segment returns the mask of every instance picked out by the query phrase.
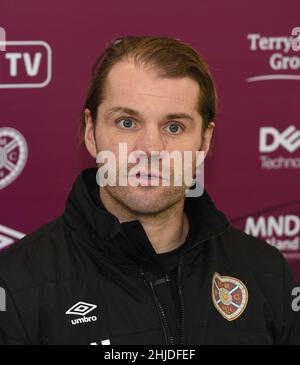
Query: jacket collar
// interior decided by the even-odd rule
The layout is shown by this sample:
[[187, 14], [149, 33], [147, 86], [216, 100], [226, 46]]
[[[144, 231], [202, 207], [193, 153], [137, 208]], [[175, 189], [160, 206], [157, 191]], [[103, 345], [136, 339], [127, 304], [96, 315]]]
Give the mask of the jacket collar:
[[[123, 265], [152, 266], [156, 254], [142, 226], [138, 220], [128, 222], [120, 223], [114, 215], [107, 211], [101, 202], [98, 192], [99, 188], [96, 181], [97, 168], [90, 168], [82, 171], [75, 181], [66, 203], [65, 211], [63, 215], [63, 220], [78, 242], [95, 248], [103, 255], [109, 259]], [[222, 233], [228, 227], [228, 221], [225, 215], [217, 209], [205, 189], [201, 197], [186, 198], [184, 208], [189, 218], [193, 220], [194, 234], [194, 243], [208, 239], [208, 238]]]

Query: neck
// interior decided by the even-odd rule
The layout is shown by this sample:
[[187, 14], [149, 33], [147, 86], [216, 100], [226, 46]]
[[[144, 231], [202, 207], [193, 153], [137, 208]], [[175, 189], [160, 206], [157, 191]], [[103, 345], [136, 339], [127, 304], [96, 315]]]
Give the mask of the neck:
[[144, 230], [156, 253], [165, 253], [174, 250], [183, 244], [188, 234], [189, 228], [189, 223], [188, 218], [184, 210], [184, 198], [165, 210], [154, 214], [140, 214], [137, 212], [133, 212], [111, 197], [111, 195], [104, 189], [100, 189], [99, 195], [103, 204], [108, 211], [117, 217], [120, 223], [136, 220], [140, 222]]

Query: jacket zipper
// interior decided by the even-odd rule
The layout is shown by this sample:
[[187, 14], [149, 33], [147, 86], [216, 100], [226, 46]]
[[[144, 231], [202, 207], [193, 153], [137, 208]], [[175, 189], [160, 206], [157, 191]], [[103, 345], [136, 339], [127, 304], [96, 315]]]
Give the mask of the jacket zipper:
[[179, 345], [183, 345], [184, 344], [185, 334], [185, 312], [183, 295], [182, 282], [181, 278], [183, 266], [184, 263], [183, 258], [185, 256], [182, 256], [179, 263], [178, 268], [177, 282], [178, 288], [179, 299], [180, 307], [180, 336]]
[[164, 332], [165, 336], [166, 344], [172, 345], [176, 345], [175, 344], [174, 338], [171, 336], [170, 327], [169, 329], [168, 319], [164, 309], [161, 304], [158, 298], [156, 293], [152, 282], [150, 282], [150, 284], [154, 298], [161, 320], [162, 326], [164, 328]]
[[[180, 338], [179, 345], [184, 345], [185, 341], [185, 310], [183, 294], [182, 279], [182, 274], [184, 263], [184, 259], [185, 255], [201, 243], [214, 238], [222, 234], [227, 230], [229, 225], [227, 225], [225, 229], [221, 232], [215, 235], [208, 237], [197, 242], [184, 253], [179, 259], [177, 280], [178, 292], [179, 296], [180, 308]], [[142, 269], [139, 269], [139, 272], [142, 277], [143, 281], [151, 287], [155, 302], [157, 310], [158, 310], [160, 319], [164, 334], [166, 344], [174, 345], [174, 339], [170, 335], [170, 333], [167, 318], [165, 312], [160, 303], [157, 296], [151, 280], [148, 282], [145, 277], [145, 275]], [[166, 274], [166, 282], [168, 278]]]
[[145, 276], [144, 272], [140, 269], [140, 273], [142, 277], [144, 282], [150, 286], [152, 292], [156, 307], [160, 320], [164, 335], [166, 345], [175, 345], [175, 341], [171, 334], [166, 313], [163, 307], [160, 302], [155, 290], [154, 286], [158, 283], [169, 282], [170, 280], [169, 276], [165, 275], [163, 279], [158, 280], [153, 284], [152, 280], [147, 281], [145, 277]]

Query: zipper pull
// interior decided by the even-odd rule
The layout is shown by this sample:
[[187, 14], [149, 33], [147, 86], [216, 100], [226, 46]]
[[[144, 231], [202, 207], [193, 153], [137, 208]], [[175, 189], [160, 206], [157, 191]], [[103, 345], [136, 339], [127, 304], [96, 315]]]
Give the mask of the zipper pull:
[[139, 268], [139, 273], [141, 276], [144, 282], [148, 284], [151, 283], [152, 283], [153, 279], [153, 277], [152, 273], [148, 272], [146, 273], [142, 270], [144, 269]]
[[169, 282], [171, 282], [171, 277], [167, 274], [166, 273], [163, 277], [156, 280], [155, 279], [154, 286], [162, 284]]
[[139, 268], [139, 272], [144, 282], [145, 282], [148, 284], [155, 286], [169, 282], [171, 282], [171, 277], [167, 274], [166, 274], [162, 277], [158, 279], [155, 279], [153, 274], [150, 272], [145, 273], [143, 270], [144, 269]]

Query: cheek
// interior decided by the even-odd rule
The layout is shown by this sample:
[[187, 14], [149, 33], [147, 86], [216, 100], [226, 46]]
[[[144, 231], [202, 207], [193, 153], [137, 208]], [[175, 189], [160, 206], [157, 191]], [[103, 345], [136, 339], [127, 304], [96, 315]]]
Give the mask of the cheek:
[[201, 130], [198, 130], [191, 138], [190, 143], [191, 149], [195, 151], [200, 150], [203, 140]]
[[128, 144], [127, 144], [126, 149], [125, 151], [124, 149], [124, 145], [120, 145], [120, 143], [124, 143], [127, 141], [122, 140], [117, 136], [114, 134], [107, 133], [103, 127], [103, 129], [99, 128], [96, 132], [96, 140], [97, 152], [105, 151], [109, 151], [113, 153], [117, 166], [119, 161], [120, 157], [124, 157], [127, 149], [130, 153], [130, 148]]
[[196, 134], [191, 134], [187, 136], [178, 143], [177, 148], [180, 151], [196, 151], [200, 150], [202, 143], [201, 133], [200, 132]]
[[95, 132], [95, 138], [98, 151], [99, 150], [113, 150], [113, 147], [115, 143], [115, 141], [114, 137], [110, 131], [110, 128], [105, 126], [104, 123], [98, 122], [97, 121]]

